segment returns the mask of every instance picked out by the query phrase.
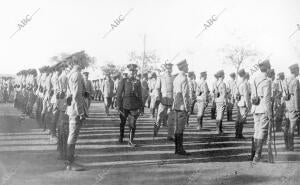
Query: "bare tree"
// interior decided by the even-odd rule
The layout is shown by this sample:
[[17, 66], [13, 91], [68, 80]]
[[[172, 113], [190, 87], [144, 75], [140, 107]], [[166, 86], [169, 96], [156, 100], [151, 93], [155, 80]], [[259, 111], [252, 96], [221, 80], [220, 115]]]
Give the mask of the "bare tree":
[[96, 61], [96, 58], [94, 57], [92, 57], [85, 53], [84, 49], [83, 51], [78, 52], [74, 53], [67, 57], [62, 60], [67, 61], [68, 64], [74, 65], [74, 64], [78, 65], [82, 68], [84, 68], [94, 65]]
[[227, 64], [231, 65], [235, 68], [236, 72], [237, 73], [246, 62], [247, 61], [252, 57], [257, 57], [259, 54], [259, 52], [253, 49], [250, 49], [244, 46], [228, 46], [222, 49], [221, 50], [223, 54], [224, 59], [224, 63]]
[[136, 51], [131, 51], [129, 55], [129, 61], [138, 65], [139, 70], [140, 72], [143, 67], [143, 72], [147, 72], [158, 69], [159, 68], [158, 65], [159, 63], [160, 65], [161, 61], [160, 59], [155, 52], [156, 51], [148, 51], [144, 57], [144, 53], [139, 54], [138, 55]]
[[114, 61], [107, 61], [105, 62], [106, 64], [102, 66], [100, 66], [101, 71], [105, 74], [105, 73], [114, 74], [121, 74], [124, 70], [125, 72], [126, 66], [127, 65], [116, 65], [112, 62]]

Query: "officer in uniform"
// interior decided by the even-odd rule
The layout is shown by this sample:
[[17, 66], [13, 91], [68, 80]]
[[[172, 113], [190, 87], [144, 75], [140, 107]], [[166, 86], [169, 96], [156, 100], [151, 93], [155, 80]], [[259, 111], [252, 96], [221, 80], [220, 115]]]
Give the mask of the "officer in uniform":
[[298, 64], [294, 64], [289, 67], [289, 68], [291, 75], [286, 81], [284, 97], [285, 102], [286, 106], [286, 117], [288, 120], [289, 125], [287, 129], [287, 131], [285, 135], [285, 140], [287, 150], [292, 151], [294, 150], [294, 133], [297, 122], [299, 118], [300, 110], [300, 87], [299, 82], [297, 78], [299, 74], [299, 68]]
[[105, 110], [106, 115], [108, 116], [109, 114], [109, 109], [112, 103], [112, 99], [114, 95], [113, 93], [114, 91], [114, 83], [112, 79], [111, 78], [109, 73], [106, 73], [105, 75], [105, 79], [103, 83], [103, 90], [102, 88], [104, 98]]
[[221, 70], [216, 73], [217, 80], [218, 78], [216, 85], [215, 83], [214, 89], [215, 99], [217, 112], [216, 123], [216, 133], [219, 134], [223, 134], [223, 127], [222, 125], [224, 112], [227, 102], [227, 95], [226, 84], [223, 82], [224, 76], [225, 75], [223, 70]]
[[58, 79], [59, 91], [58, 95], [59, 94], [58, 106], [59, 115], [57, 129], [58, 127], [58, 143], [57, 148], [59, 152], [59, 158], [63, 160], [67, 160], [67, 145], [69, 126], [69, 118], [67, 114], [66, 115], [67, 101], [68, 79], [67, 76], [68, 75], [67, 66], [68, 65], [63, 62], [61, 64], [61, 68], [62, 72], [59, 77]]
[[117, 103], [116, 98], [117, 100], [116, 96], [118, 85], [120, 81], [120, 74], [117, 74], [113, 76], [114, 88], [113, 94], [114, 94], [112, 102], [112, 106], [111, 106], [113, 109], [117, 107]]
[[194, 114], [194, 108], [196, 101], [196, 89], [195, 74], [193, 71], [189, 72], [188, 73], [188, 79], [189, 85], [190, 91], [189, 89], [190, 95], [191, 101], [190, 99], [191, 105], [191, 114]]
[[154, 71], [151, 75], [151, 77], [149, 81], [149, 85], [150, 97], [150, 112], [152, 116], [153, 119], [155, 116], [155, 109], [156, 109], [158, 105], [156, 97], [159, 97], [156, 94], [155, 88], [157, 79], [157, 76], [155, 72]]
[[41, 128], [42, 126], [41, 118], [41, 114], [43, 107], [42, 108], [43, 104], [43, 95], [44, 91], [43, 90], [42, 81], [45, 71], [45, 66], [40, 68], [39, 69], [40, 75], [39, 73], [37, 80], [37, 84], [36, 97], [37, 95], [36, 104], [36, 118], [37, 122]]
[[118, 86], [117, 95], [117, 104], [120, 115], [120, 121], [121, 119], [120, 128], [120, 135], [119, 142], [121, 143], [123, 142], [124, 132], [124, 128], [127, 120], [128, 120], [129, 126], [129, 143], [128, 141], [129, 146], [134, 147], [136, 146], [134, 142], [135, 133], [136, 129], [136, 122], [140, 114], [143, 114], [144, 108], [142, 98], [142, 91], [141, 82], [136, 78], [137, 70], [137, 65], [135, 64], [130, 64], [126, 66], [130, 72], [129, 77], [127, 78], [123, 78], [120, 82]]
[[270, 68], [270, 64], [269, 60], [266, 60], [259, 64], [260, 72], [254, 80], [252, 88], [251, 98], [252, 100], [252, 108], [251, 112], [253, 113], [254, 121], [254, 133], [252, 141], [252, 147], [251, 158], [253, 163], [260, 162], [263, 144], [263, 140], [265, 140], [267, 136], [268, 132], [268, 127], [269, 121], [273, 120], [272, 116], [272, 112], [271, 91], [271, 81], [267, 77], [267, 72]]
[[51, 115], [52, 119], [50, 133], [50, 141], [56, 144], [57, 142], [57, 138], [56, 133], [57, 125], [59, 117], [58, 102], [59, 100], [60, 102], [59, 95], [59, 81], [58, 79], [62, 71], [61, 70], [58, 66], [59, 65], [55, 65], [54, 67], [53, 65], [53, 74], [51, 78], [51, 85], [53, 93], [52, 92], [50, 103], [51, 101]]
[[285, 76], [283, 72], [279, 73], [277, 75], [276, 85], [278, 89], [277, 92], [278, 93], [276, 97], [275, 98], [275, 105], [274, 103], [275, 108], [275, 112], [274, 116], [275, 116], [274, 120], [276, 128], [276, 131], [281, 131], [282, 122], [284, 118], [285, 103], [282, 98], [283, 96], [284, 90], [284, 86]]
[[42, 122], [44, 126], [44, 131], [46, 131], [48, 123], [51, 119], [51, 106], [50, 101], [53, 94], [52, 89], [51, 79], [52, 75], [52, 71], [53, 69], [49, 67], [46, 71], [45, 79], [44, 84], [45, 84], [43, 88], [44, 90], [43, 104], [42, 117]]
[[211, 119], [216, 119], [216, 107], [215, 96], [214, 87], [216, 86], [218, 77], [217, 77], [215, 73], [214, 77], [217, 79], [213, 82], [212, 89], [212, 99], [211, 114]]
[[173, 104], [173, 108], [175, 112], [175, 154], [184, 155], [188, 155], [190, 154], [186, 152], [183, 147], [183, 134], [185, 126], [188, 121], [187, 119], [188, 119], [190, 112], [190, 103], [191, 105], [189, 94], [190, 96], [189, 89], [188, 80], [186, 74], [187, 72], [188, 74], [188, 65], [185, 59], [184, 60], [178, 63], [177, 66], [179, 71], [180, 71], [178, 75], [175, 78], [173, 84], [174, 87], [173, 92], [174, 101]]
[[172, 70], [173, 64], [169, 63], [165, 63], [164, 65], [165, 71], [157, 80], [155, 88], [156, 93], [155, 93], [158, 97], [159, 104], [158, 109], [156, 122], [154, 124], [154, 137], [156, 137], [162, 122], [165, 127], [167, 124], [168, 128], [168, 133], [167, 140], [170, 141], [174, 141], [174, 125], [173, 121], [171, 121], [173, 113], [172, 107], [173, 103], [173, 84], [174, 78], [172, 75]]
[[249, 89], [246, 80], [246, 73], [244, 69], [241, 69], [238, 73], [239, 76], [241, 80], [240, 81], [237, 85], [237, 90], [235, 95], [233, 95], [237, 102], [238, 114], [235, 126], [236, 131], [235, 133], [235, 137], [239, 139], [243, 139], [243, 127], [246, 121], [248, 112], [249, 112], [250, 108], [250, 102]]
[[199, 132], [202, 128], [203, 119], [206, 107], [207, 107], [209, 100], [209, 91], [208, 86], [206, 81], [207, 77], [207, 72], [205, 71], [200, 73], [200, 80], [197, 84], [196, 88], [196, 92], [197, 104], [198, 108], [197, 121], [199, 125], [198, 124], [197, 130], [199, 130]]
[[149, 94], [148, 78], [148, 74], [146, 73], [143, 74], [142, 85], [142, 90], [143, 102], [144, 107], [145, 105], [145, 104], [148, 98]]
[[96, 79], [95, 82], [95, 99], [96, 101], [100, 101], [100, 86], [99, 79]]
[[85, 101], [87, 108], [87, 110], [89, 110], [91, 102], [92, 97], [93, 95], [93, 91], [92, 84], [88, 77], [89, 77], [89, 73], [85, 71], [84, 73], [83, 71], [83, 76], [85, 89], [86, 93], [85, 91]]
[[84, 168], [80, 165], [79, 165], [74, 162], [75, 146], [79, 133], [79, 131], [83, 123], [87, 116], [87, 114], [85, 106], [85, 101], [83, 95], [85, 91], [85, 88], [82, 75], [81, 73], [81, 69], [78, 65], [74, 65], [69, 75], [68, 80], [68, 84], [69, 90], [67, 98], [67, 109], [66, 111], [69, 118], [69, 127], [67, 143], [67, 155], [66, 170], [77, 171], [84, 170]]
[[231, 79], [228, 81], [227, 90], [227, 94], [228, 92], [227, 96], [228, 100], [227, 109], [227, 121], [233, 121], [232, 116], [232, 111], [234, 107], [235, 103], [235, 97], [237, 89], [236, 75], [235, 73], [231, 73], [230, 76]]

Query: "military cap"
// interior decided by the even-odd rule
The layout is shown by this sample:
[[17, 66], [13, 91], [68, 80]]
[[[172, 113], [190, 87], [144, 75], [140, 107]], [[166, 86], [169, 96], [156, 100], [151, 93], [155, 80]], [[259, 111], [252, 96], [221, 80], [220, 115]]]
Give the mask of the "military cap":
[[232, 78], [236, 77], [236, 73], [232, 72], [231, 74], [230, 72], [230, 77], [234, 77]]
[[183, 60], [178, 63], [177, 64], [178, 69], [181, 70], [186, 66], [188, 65], [186, 59]]
[[146, 74], [145, 72], [143, 75], [144, 78], [147, 78], [148, 76], [147, 72]]
[[167, 60], [164, 65], [165, 68], [168, 69], [169, 69], [173, 67], [173, 64], [171, 63], [167, 63]]
[[215, 76], [218, 78], [219, 77], [225, 76], [224, 75], [224, 70], [221, 70], [217, 72]]
[[262, 62], [258, 64], [258, 65], [260, 69], [263, 68], [270, 68], [271, 67], [270, 62], [267, 58], [266, 60], [265, 60]]
[[247, 72], [246, 71], [245, 78], [248, 79], [250, 78], [250, 74]]
[[88, 76], [89, 74], [89, 72], [85, 71], [84, 70], [83, 75]]
[[188, 77], [193, 77], [195, 75], [193, 71], [189, 71], [191, 72], [188, 72]]
[[244, 77], [246, 74], [245, 70], [243, 69], [242, 69], [238, 71], [238, 74], [240, 77]]
[[208, 72], [204, 71], [200, 73], [200, 77], [203, 77], [207, 75], [207, 73]]
[[151, 78], [156, 78], [157, 76], [155, 72], [152, 72], [151, 75], [150, 79]]
[[267, 76], [271, 78], [271, 77], [275, 76], [275, 72], [274, 69], [269, 69], [267, 72]]
[[127, 67], [129, 71], [137, 71], [137, 67], [139, 67], [135, 64], [128, 64]]
[[298, 64], [294, 64], [290, 66], [289, 65], [289, 70], [292, 72], [296, 71], [294, 70], [299, 70], [299, 65]]
[[276, 75], [279, 77], [284, 77], [284, 75], [285, 77], [284, 72], [281, 72]]

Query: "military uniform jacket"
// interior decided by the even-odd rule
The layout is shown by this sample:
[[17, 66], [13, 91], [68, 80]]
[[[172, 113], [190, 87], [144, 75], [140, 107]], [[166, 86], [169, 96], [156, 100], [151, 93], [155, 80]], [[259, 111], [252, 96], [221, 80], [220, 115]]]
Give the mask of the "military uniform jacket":
[[290, 100], [288, 101], [284, 101], [286, 102], [286, 106], [287, 110], [291, 112], [294, 111], [300, 111], [300, 87], [298, 79], [293, 76], [286, 80], [285, 91], [286, 94], [290, 93]]
[[73, 70], [72, 70], [69, 75], [68, 81], [69, 87], [69, 92], [72, 96], [72, 100], [71, 105], [67, 107], [67, 114], [72, 117], [74, 117], [82, 115], [86, 113], [85, 110], [85, 103], [83, 95], [83, 93], [85, 89], [84, 85], [83, 78], [80, 72]]
[[114, 95], [114, 91], [113, 93], [114, 89], [114, 83], [112, 79], [105, 79], [103, 82], [103, 90], [102, 88], [103, 96], [106, 97], [113, 97]]
[[142, 91], [141, 82], [138, 80], [134, 78], [125, 78], [121, 80], [118, 86], [117, 95], [117, 104], [120, 109], [133, 110], [139, 109], [143, 109]]
[[202, 102], [208, 102], [209, 95], [209, 91], [207, 83], [205, 80], [200, 80], [202, 81], [199, 81], [196, 87], [196, 91], [197, 101]]
[[149, 95], [149, 89], [147, 80], [143, 79], [145, 80], [142, 80], [142, 96], [145, 97]]
[[174, 102], [173, 95], [173, 86], [174, 78], [173, 76], [168, 74], [169, 73], [165, 73], [159, 78], [158, 79], [156, 83], [156, 87], [155, 88], [157, 92], [156, 93], [159, 97], [160, 102], [164, 105], [171, 106], [173, 105], [173, 100]]
[[84, 79], [85, 91], [88, 92], [91, 96], [93, 92], [92, 84], [90, 80], [88, 80]]
[[[271, 114], [272, 116], [272, 111], [271, 92], [271, 81], [268, 79], [266, 74], [265, 73], [261, 73], [254, 79], [253, 84], [251, 90], [252, 90], [251, 95], [253, 97], [257, 96], [260, 97], [260, 104], [258, 105], [252, 105], [252, 109], [251, 112], [257, 114], [263, 114], [265, 113], [270, 116]], [[256, 91], [257, 89], [257, 93], [256, 95]]]
[[215, 101], [217, 103], [222, 103], [226, 104], [227, 99], [226, 101], [227, 95], [226, 84], [222, 81], [217, 81], [217, 83], [215, 85], [214, 89], [215, 95], [218, 93], [219, 93], [219, 97], [215, 96]]
[[226, 86], [228, 86], [227, 90], [228, 96], [227, 96], [229, 99], [234, 98], [238, 91], [237, 83], [236, 81], [231, 79], [231, 80], [228, 81], [228, 85]]
[[155, 91], [154, 93], [155, 89], [156, 83], [157, 80], [155, 78], [151, 78], [149, 81], [149, 86], [148, 84], [150, 93], [151, 96], [155, 95]]
[[59, 84], [59, 91], [61, 92], [65, 92], [65, 93], [67, 92], [68, 84], [68, 78], [65, 72], [61, 72], [63, 73], [60, 75], [58, 80]]
[[51, 85], [54, 92], [54, 94], [51, 99], [51, 103], [57, 103], [56, 98], [56, 94], [59, 93], [59, 85], [58, 74], [57, 72], [53, 74], [51, 78]]
[[196, 84], [194, 80], [188, 80], [189, 84], [189, 89], [190, 97], [192, 101], [196, 99]]
[[116, 95], [119, 83], [120, 83], [120, 79], [116, 79], [114, 82], [114, 94]]
[[52, 74], [50, 74], [46, 77], [45, 82], [45, 95], [48, 97], [50, 97], [50, 93], [52, 89], [52, 85], [51, 80]]
[[185, 111], [190, 112], [190, 96], [188, 81], [186, 74], [184, 72], [180, 72], [176, 77], [174, 80], [173, 85], [174, 86], [173, 93], [174, 100], [173, 107], [174, 110]]
[[249, 108], [250, 102], [250, 98], [249, 94], [250, 96], [248, 85], [246, 81], [243, 81], [238, 84], [237, 89], [238, 93], [240, 93], [241, 97], [240, 101], [237, 102], [237, 105], [240, 107], [245, 107]]

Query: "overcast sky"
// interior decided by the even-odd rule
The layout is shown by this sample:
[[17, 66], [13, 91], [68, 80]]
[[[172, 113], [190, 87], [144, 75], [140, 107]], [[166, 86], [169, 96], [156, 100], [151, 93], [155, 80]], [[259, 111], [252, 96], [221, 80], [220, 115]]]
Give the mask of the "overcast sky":
[[[192, 70], [197, 72], [208, 70], [210, 75], [223, 68], [228, 73], [233, 71], [233, 67], [224, 65], [219, 50], [229, 44], [235, 44], [241, 41], [258, 50], [266, 56], [272, 54], [270, 58], [272, 64], [277, 71], [288, 71], [287, 66], [300, 61], [300, 31], [296, 32], [290, 39], [289, 37], [297, 28], [297, 24], [300, 24], [300, 0], [194, 0], [146, 0], [109, 0], [105, 1], [95, 0], [18, 0], [2, 0], [0, 8], [0, 19], [1, 23], [0, 36], [0, 52], [1, 64], [0, 73], [15, 73], [23, 69], [40, 67], [50, 63], [49, 58], [62, 52], [69, 53], [84, 50], [90, 55], [96, 57], [98, 66], [109, 60], [113, 61], [117, 64], [127, 64], [129, 51], [143, 52], [143, 36], [146, 34], [146, 50], [154, 50], [163, 60], [172, 58], [178, 55], [173, 62], [174, 64], [181, 60], [186, 58]], [[218, 14], [223, 11], [217, 20], [196, 39], [196, 37], [203, 29], [207, 20], [214, 15]], [[27, 15], [31, 15], [38, 10], [29, 22], [11, 38], [9, 37], [18, 29], [18, 25]], [[102, 37], [111, 29], [111, 25], [120, 15], [125, 19], [104, 38]], [[127, 11], [131, 12], [124, 18]]]

